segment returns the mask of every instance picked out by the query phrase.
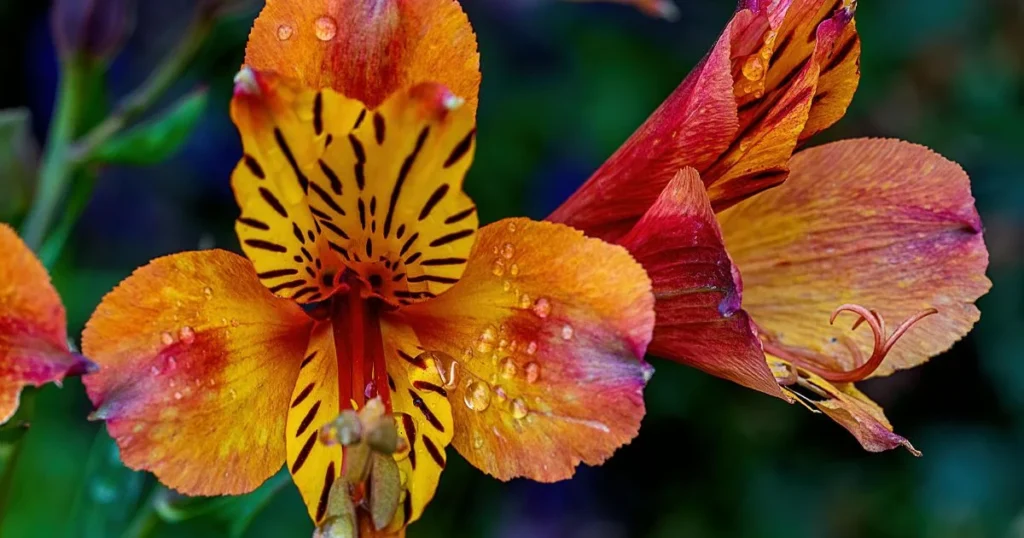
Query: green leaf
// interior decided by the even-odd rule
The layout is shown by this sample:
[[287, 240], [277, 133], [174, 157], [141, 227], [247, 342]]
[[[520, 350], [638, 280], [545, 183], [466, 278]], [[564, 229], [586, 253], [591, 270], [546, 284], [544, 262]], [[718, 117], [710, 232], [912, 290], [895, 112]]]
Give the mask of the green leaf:
[[146, 122], [103, 143], [90, 158], [93, 162], [128, 165], [149, 165], [161, 162], [168, 158], [181, 147], [198, 123], [207, 104], [208, 94], [205, 89], [191, 93], [180, 100], [162, 115], [156, 119]]
[[82, 484], [68, 514], [68, 537], [100, 538], [110, 536], [116, 536], [132, 517], [142, 491], [145, 478], [145, 474], [128, 469], [121, 463], [117, 446], [107, 433], [105, 428], [100, 427], [97, 432], [85, 466], [85, 471]]
[[31, 132], [31, 116], [29, 110], [25, 108], [0, 110], [0, 221], [10, 221], [24, 209], [37, 173], [38, 163], [38, 146]]
[[261, 487], [249, 494], [238, 496], [212, 497], [190, 497], [179, 494], [165, 488], [155, 498], [154, 503], [157, 514], [167, 523], [179, 523], [198, 517], [206, 517], [217, 521], [228, 537], [237, 538], [242, 536], [254, 518], [284, 486], [292, 482], [288, 471], [282, 470], [265, 482]]

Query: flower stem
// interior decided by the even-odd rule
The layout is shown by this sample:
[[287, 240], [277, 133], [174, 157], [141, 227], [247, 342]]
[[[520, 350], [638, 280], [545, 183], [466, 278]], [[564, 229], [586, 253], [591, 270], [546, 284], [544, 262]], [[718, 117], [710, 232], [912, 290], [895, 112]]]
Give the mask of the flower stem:
[[157, 483], [138, 510], [128, 527], [120, 538], [145, 538], [152, 535], [159, 524], [161, 519], [156, 509], [155, 503], [163, 488], [163, 486]]

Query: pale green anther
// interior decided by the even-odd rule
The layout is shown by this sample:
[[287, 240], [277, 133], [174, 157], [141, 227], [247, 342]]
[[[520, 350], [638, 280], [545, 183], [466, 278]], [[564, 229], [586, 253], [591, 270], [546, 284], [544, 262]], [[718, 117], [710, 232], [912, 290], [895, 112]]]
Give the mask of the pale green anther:
[[401, 480], [397, 464], [391, 456], [378, 453], [374, 453], [372, 460], [372, 467], [370, 478], [369, 506], [375, 528], [380, 531], [387, 526], [393, 519], [398, 509], [401, 490]]
[[372, 449], [366, 443], [360, 443], [345, 447], [344, 451], [342, 475], [343, 482], [355, 486], [364, 482], [370, 473]]

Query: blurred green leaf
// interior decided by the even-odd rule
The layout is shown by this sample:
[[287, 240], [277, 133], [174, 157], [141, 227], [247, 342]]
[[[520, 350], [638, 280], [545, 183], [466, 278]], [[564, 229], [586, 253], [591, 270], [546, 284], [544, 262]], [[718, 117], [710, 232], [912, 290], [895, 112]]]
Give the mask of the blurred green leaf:
[[208, 102], [208, 93], [205, 89], [191, 93], [180, 100], [161, 116], [151, 121], [142, 124], [126, 132], [107, 141], [97, 149], [91, 160], [102, 163], [132, 165], [149, 165], [164, 161], [181, 147], [198, 123]]
[[66, 537], [99, 538], [118, 535], [132, 518], [141, 493], [145, 477], [143, 473], [127, 469], [120, 461], [118, 448], [104, 428], [99, 428], [89, 454], [81, 486], [70, 510], [69, 524]]
[[272, 477], [254, 492], [239, 496], [209, 497], [188, 497], [165, 488], [154, 498], [154, 506], [158, 515], [167, 523], [178, 523], [199, 517], [206, 517], [217, 521], [226, 531], [228, 537], [237, 538], [242, 536], [254, 518], [286, 484], [290, 483], [290, 475], [284, 469]]
[[0, 220], [10, 221], [23, 209], [32, 188], [38, 165], [38, 147], [31, 132], [31, 114], [27, 108], [0, 110]]

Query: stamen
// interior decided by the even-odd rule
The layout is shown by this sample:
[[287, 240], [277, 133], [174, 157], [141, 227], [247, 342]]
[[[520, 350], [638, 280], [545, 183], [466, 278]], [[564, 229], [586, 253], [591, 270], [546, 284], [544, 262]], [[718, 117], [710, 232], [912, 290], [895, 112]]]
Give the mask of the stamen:
[[[845, 311], [859, 316], [850, 329], [855, 330], [866, 322], [873, 332], [874, 342], [871, 356], [865, 361], [861, 352], [851, 338], [843, 337], [842, 341], [847, 348], [853, 361], [854, 369], [847, 371], [835, 371], [828, 366], [836, 362], [835, 358], [822, 355], [806, 349], [786, 345], [780, 342], [770, 333], [762, 332], [762, 341], [765, 351], [784, 360], [797, 367], [813, 373], [830, 382], [837, 383], [849, 383], [864, 380], [876, 371], [897, 341], [913, 326], [926, 317], [938, 313], [937, 309], [931, 308], [916, 313], [898, 325], [891, 335], [886, 336], [886, 324], [879, 312], [854, 304], [843, 304], [835, 309], [830, 318], [830, 324], [834, 324], [838, 316]], [[798, 380], [782, 379], [788, 385]]]

